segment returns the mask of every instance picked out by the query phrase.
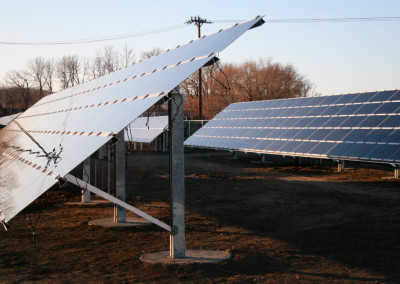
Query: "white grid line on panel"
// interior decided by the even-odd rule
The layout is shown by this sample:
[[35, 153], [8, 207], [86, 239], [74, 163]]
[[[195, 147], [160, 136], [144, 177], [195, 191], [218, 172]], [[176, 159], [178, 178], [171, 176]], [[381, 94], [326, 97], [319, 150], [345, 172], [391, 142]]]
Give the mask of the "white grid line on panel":
[[[289, 109], [310, 108], [319, 107], [340, 106], [355, 105], [374, 104], [378, 104], [396, 102], [400, 102], [400, 100], [386, 100], [382, 101], [376, 101], [368, 102], [370, 101], [362, 102], [352, 103], [328, 104], [323, 104], [296, 106], [283, 107], [261, 108], [249, 108], [240, 110], [223, 110], [222, 112], [246, 111], [249, 110], [272, 110]], [[283, 99], [271, 100], [271, 102], [277, 101], [280, 100], [297, 100], [306, 99], [304, 98], [289, 98], [287, 99]], [[353, 94], [351, 95], [370, 94], [378, 94], [382, 92], [370, 92], [368, 93], [361, 93]], [[255, 102], [253, 101], [251, 102], [244, 102], [234, 103], [231, 105], [242, 104], [250, 104]], [[396, 95], [399, 91], [400, 90], [391, 90], [391, 92], [393, 92], [392, 96]], [[339, 95], [336, 97], [344, 96], [346, 95]], [[334, 97], [332, 96], [325, 96], [328, 97]], [[323, 98], [325, 97], [321, 97], [319, 98]]]
[[250, 129], [248, 130], [257, 129], [269, 129], [273, 130], [277, 129], [290, 130], [300, 130], [304, 129], [319, 130], [340, 130], [338, 129], [351, 130], [363, 129], [372, 130], [399, 130], [400, 128], [400, 127], [249, 127], [245, 126], [241, 127], [240, 126], [236, 127], [210, 126], [204, 126], [204, 129]]
[[376, 104], [395, 103], [400, 102], [400, 100], [394, 100], [392, 101], [378, 101], [368, 102], [348, 103], [338, 104], [318, 105], [301, 106], [283, 107], [262, 108], [236, 109], [228, 110], [226, 109], [222, 111], [227, 113], [230, 112], [242, 112], [251, 111], [280, 110], [293, 109], [312, 108], [323, 107], [328, 108], [326, 107], [341, 106], [362, 105]]
[[35, 104], [35, 105], [30, 108], [32, 108], [40, 106], [58, 101], [67, 99], [76, 96], [85, 94], [91, 92], [114, 85], [128, 81], [148, 75], [152, 74], [156, 72], [165, 70], [166, 69], [171, 68], [197, 60], [200, 60], [214, 55], [212, 52], [211, 54], [198, 57], [190, 59], [168, 66], [166, 66], [162, 68], [156, 69], [150, 72], [146, 72], [141, 74], [142, 75], [137, 75], [123, 79], [91, 89], [83, 91], [78, 93], [63, 97], [39, 104]]
[[383, 116], [391, 116], [400, 115], [400, 113], [380, 113], [376, 114], [363, 114], [343, 115], [324, 115], [304, 116], [288, 116], [282, 117], [278, 116], [270, 117], [244, 117], [224, 118], [217, 118], [213, 119], [216, 121], [231, 120], [246, 120], [255, 119], [259, 120], [276, 119], [287, 119], [292, 118], [296, 119], [301, 118], [323, 118], [348, 117], [362, 117]]

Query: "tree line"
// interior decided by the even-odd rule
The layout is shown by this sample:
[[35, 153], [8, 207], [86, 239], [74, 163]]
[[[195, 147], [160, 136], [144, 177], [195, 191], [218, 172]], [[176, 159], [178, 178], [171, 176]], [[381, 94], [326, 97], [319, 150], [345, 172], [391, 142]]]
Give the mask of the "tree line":
[[[28, 108], [43, 97], [56, 91], [66, 89], [100, 77], [117, 70], [131, 65], [135, 63], [136, 59], [133, 49], [126, 46], [118, 50], [112, 46], [106, 46], [97, 51], [93, 58], [82, 58], [76, 55], [67, 55], [57, 59], [47, 59], [43, 57], [37, 57], [28, 61], [24, 70], [12, 70], [8, 72], [5, 77], [0, 83], [0, 111], [5, 112], [4, 108], [18, 110], [24, 110]], [[158, 47], [149, 51], [141, 53], [141, 59], [145, 59], [157, 54], [161, 51]]]
[[[227, 63], [222, 64], [218, 62], [212, 66], [206, 67], [202, 74], [202, 83], [203, 119], [210, 119], [231, 103], [238, 102], [266, 100], [301, 97], [315, 95], [313, 84], [297, 71], [293, 65], [289, 64], [285, 65], [262, 58], [258, 60], [252, 60], [237, 64]], [[185, 113], [189, 119], [199, 119], [199, 113], [198, 86], [199, 78], [197, 74], [192, 74], [181, 86], [181, 91], [188, 97], [185, 101]]]
[[[41, 98], [58, 90], [66, 89], [100, 77], [135, 63], [136, 59], [133, 49], [126, 46], [118, 50], [112, 46], [106, 46], [97, 51], [93, 58], [82, 58], [76, 55], [67, 55], [55, 60], [38, 57], [28, 61], [24, 70], [13, 70], [8, 72], [0, 84], [0, 112], [5, 112], [5, 108], [23, 110], [28, 108]], [[226, 63], [219, 63], [203, 68], [202, 77], [203, 111], [203, 119], [210, 119], [229, 104], [234, 102], [299, 97], [303, 97], [313, 94], [313, 85], [290, 64], [284, 65], [264, 59], [259, 59], [238, 64]], [[190, 119], [199, 119], [198, 85], [199, 80], [196, 72], [181, 84], [181, 91], [185, 96], [185, 116]], [[140, 59], [146, 59], [163, 51], [159, 48], [141, 53]]]

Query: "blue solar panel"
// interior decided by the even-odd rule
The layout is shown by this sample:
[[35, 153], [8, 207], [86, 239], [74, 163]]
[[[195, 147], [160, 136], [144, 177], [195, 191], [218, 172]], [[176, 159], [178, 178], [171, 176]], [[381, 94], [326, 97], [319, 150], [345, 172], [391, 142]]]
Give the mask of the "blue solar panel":
[[277, 154], [330, 158], [351, 159], [396, 163], [400, 162], [400, 90], [351, 94], [321, 97], [288, 99], [267, 101], [258, 101], [231, 104], [185, 142], [186, 146], [226, 149], [240, 151]]

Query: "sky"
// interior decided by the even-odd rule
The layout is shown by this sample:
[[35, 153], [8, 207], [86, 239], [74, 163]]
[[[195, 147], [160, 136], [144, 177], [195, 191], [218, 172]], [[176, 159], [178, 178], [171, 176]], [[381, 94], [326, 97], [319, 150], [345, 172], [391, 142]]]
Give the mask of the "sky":
[[200, 16], [214, 23], [202, 25], [202, 36], [233, 25], [237, 21], [251, 19], [258, 15], [264, 15], [266, 24], [256, 29], [250, 30], [219, 55], [222, 62], [229, 63], [236, 63], [263, 58], [283, 64], [291, 64], [315, 86], [315, 91], [323, 95], [329, 95], [382, 90], [400, 89], [400, 21], [326, 22], [308, 23], [300, 22], [276, 22], [276, 20], [289, 19], [363, 18], [368, 17], [400, 17], [400, 0], [258, 0], [240, 1], [232, 0], [172, 1], [84, 0], [55, 1], [51, 0], [24, 1], [20, 0], [0, 0], [0, 42], [42, 42], [65, 41], [106, 37], [124, 34], [139, 34], [145, 31], [154, 31], [161, 28], [174, 26], [178, 29], [117, 40], [94, 43], [59, 45], [10, 45], [0, 44], [0, 83], [4, 81], [6, 73], [11, 70], [26, 70], [27, 62], [36, 57], [52, 58], [57, 59], [65, 55], [77, 55], [81, 58], [92, 58], [97, 51], [107, 45], [113, 45], [117, 50], [126, 45], [132, 48], [139, 59], [141, 52], [157, 47], [164, 49], [172, 48], [197, 38], [197, 28], [193, 25], [183, 25], [192, 16]]

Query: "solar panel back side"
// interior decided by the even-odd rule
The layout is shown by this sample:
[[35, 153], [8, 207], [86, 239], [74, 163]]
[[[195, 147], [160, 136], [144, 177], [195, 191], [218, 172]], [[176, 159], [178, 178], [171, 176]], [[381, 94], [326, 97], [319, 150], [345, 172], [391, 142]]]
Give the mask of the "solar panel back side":
[[157, 116], [155, 117], [140, 117], [130, 124], [125, 128], [125, 141], [135, 142], [142, 143], [150, 143], [154, 141], [168, 126], [168, 116]]

